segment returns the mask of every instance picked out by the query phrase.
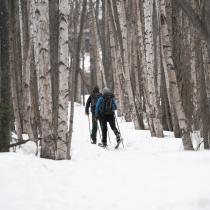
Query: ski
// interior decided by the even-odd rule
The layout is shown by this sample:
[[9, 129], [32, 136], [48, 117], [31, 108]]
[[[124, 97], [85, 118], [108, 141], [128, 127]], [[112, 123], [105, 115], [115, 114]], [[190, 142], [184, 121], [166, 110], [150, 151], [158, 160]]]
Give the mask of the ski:
[[113, 151], [119, 149], [119, 145], [122, 143], [123, 139], [121, 139], [117, 144], [116, 146], [112, 147], [108, 146], [110, 145], [105, 146], [101, 143], [98, 143], [98, 146], [104, 149], [110, 150]]
[[98, 143], [98, 146], [104, 148], [104, 149], [108, 146], [105, 146], [101, 143]]
[[99, 143], [98, 146], [102, 148], [110, 151], [114, 151], [115, 149], [115, 148], [108, 146], [110, 145], [105, 146], [101, 143]]
[[117, 146], [116, 144], [115, 149], [118, 149], [120, 144], [122, 143], [123, 145], [123, 139], [122, 138], [117, 142]]

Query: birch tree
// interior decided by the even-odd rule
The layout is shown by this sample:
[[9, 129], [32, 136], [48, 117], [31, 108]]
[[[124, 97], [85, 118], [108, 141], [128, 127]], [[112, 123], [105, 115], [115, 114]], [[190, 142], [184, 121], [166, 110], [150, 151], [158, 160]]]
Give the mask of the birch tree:
[[193, 150], [193, 148], [190, 135], [190, 127], [187, 120], [181, 101], [181, 100], [178, 88], [176, 76], [175, 71], [174, 62], [173, 64], [172, 48], [170, 43], [169, 36], [168, 28], [166, 19], [165, 0], [161, 0], [160, 5], [160, 12], [161, 32], [161, 37], [162, 45], [164, 68], [165, 76], [167, 85], [169, 88], [169, 97], [172, 104], [176, 111], [176, 112], [178, 119], [179, 125], [182, 131], [182, 137], [183, 145], [185, 150]]
[[153, 30], [152, 25], [153, 11], [153, 7], [154, 1], [152, 0], [147, 0], [149, 1], [144, 1], [144, 7], [145, 27], [145, 46], [146, 52], [147, 72], [147, 86], [149, 94], [148, 102], [148, 106], [149, 110], [147, 110], [150, 128], [151, 134], [153, 136], [163, 137], [163, 132], [162, 125], [159, 118], [158, 113], [158, 108], [157, 97], [155, 88], [154, 67], [154, 58], [155, 60], [154, 53], [154, 47]]
[[[118, 34], [120, 42], [121, 54], [122, 58], [121, 59], [122, 61], [123, 77], [124, 95], [124, 106], [126, 111], [125, 116], [126, 121], [130, 121], [135, 118], [136, 114], [136, 110], [135, 109], [133, 93], [131, 84], [130, 73], [130, 68], [128, 54], [128, 35], [126, 18], [126, 14], [124, 1], [118, 1], [115, 5], [114, 1], [113, 4], [115, 7], [115, 20], [117, 25], [118, 23]], [[135, 121], [135, 122], [139, 123], [136, 121]]]
[[[99, 50], [101, 49], [99, 45], [99, 40], [97, 30], [97, 25], [96, 20], [93, 3], [94, 2], [90, 1], [90, 17], [89, 15], [90, 20], [90, 24], [91, 42], [91, 61], [92, 65], [91, 72], [92, 77], [91, 75], [92, 83], [91, 81], [92, 89], [96, 84], [98, 85], [101, 90], [103, 86], [107, 86], [106, 79], [103, 67], [102, 62], [100, 55], [100, 51]], [[94, 81], [95, 80], [97, 81]]]
[[39, 100], [40, 105], [41, 137], [41, 153], [39, 157], [52, 159], [56, 159], [56, 137], [53, 136], [52, 117], [52, 88], [50, 70], [50, 51], [49, 46], [50, 48], [49, 41], [49, 1], [36, 1], [33, 6], [34, 26], [35, 31], [36, 35], [34, 41], [34, 48], [36, 49], [35, 54], [35, 59], [36, 65], [38, 72], [38, 76]]
[[[103, 68], [102, 70], [104, 71], [103, 74], [105, 78], [105, 80], [107, 84], [105, 84], [103, 85], [110, 87], [112, 90], [113, 88], [113, 71], [111, 63], [111, 57], [110, 38], [110, 34], [108, 24], [109, 13], [108, 12], [108, 5], [109, 1], [107, 0], [105, 1], [101, 1], [101, 16], [102, 16], [99, 20], [99, 14], [97, 18], [97, 15], [96, 18], [97, 28], [100, 44], [102, 56]], [[98, 8], [100, 8], [99, 6], [98, 4]]]
[[59, 3], [59, 12], [60, 16], [59, 21], [60, 25], [59, 26], [59, 99], [58, 120], [58, 131], [57, 150], [57, 154], [56, 159], [68, 159], [66, 158], [70, 155], [66, 153], [69, 152], [68, 148], [67, 140], [68, 142], [68, 128], [67, 124], [68, 120], [68, 102], [69, 98], [68, 96], [69, 88], [68, 83], [69, 85], [69, 61], [68, 28], [68, 17], [70, 9], [69, 1], [67, 0], [66, 0]]
[[118, 111], [118, 113], [120, 116], [123, 110], [123, 99], [120, 84], [120, 74], [122, 74], [122, 64], [120, 54], [119, 44], [118, 42], [116, 29], [116, 25], [114, 21], [114, 14], [112, 0], [109, 0], [108, 3], [108, 29], [109, 33], [110, 45], [111, 51], [110, 49], [111, 57], [111, 63], [113, 71], [114, 85], [114, 92], [116, 100], [119, 102]]

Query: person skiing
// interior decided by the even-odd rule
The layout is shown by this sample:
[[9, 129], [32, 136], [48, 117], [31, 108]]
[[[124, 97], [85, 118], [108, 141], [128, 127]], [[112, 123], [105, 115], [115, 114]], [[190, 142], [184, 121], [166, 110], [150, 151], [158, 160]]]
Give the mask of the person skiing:
[[116, 129], [115, 119], [115, 115], [114, 111], [117, 110], [117, 106], [114, 97], [114, 95], [108, 87], [104, 87], [106, 88], [103, 88], [102, 93], [103, 94], [98, 100], [96, 104], [95, 117], [100, 120], [99, 121], [101, 126], [102, 132], [102, 144], [99, 144], [99, 146], [106, 147], [107, 145], [107, 121], [116, 136], [117, 144], [116, 148], [117, 148], [122, 140], [120, 137], [120, 134], [117, 128]]
[[85, 110], [85, 114], [89, 116], [89, 109], [91, 105], [92, 121], [92, 130], [90, 136], [91, 134], [91, 139], [92, 139], [91, 143], [94, 144], [98, 143], [97, 142], [97, 131], [98, 127], [97, 124], [97, 120], [95, 116], [95, 109], [97, 101], [100, 96], [102, 96], [102, 95], [99, 91], [99, 87], [96, 85], [93, 90], [86, 103]]

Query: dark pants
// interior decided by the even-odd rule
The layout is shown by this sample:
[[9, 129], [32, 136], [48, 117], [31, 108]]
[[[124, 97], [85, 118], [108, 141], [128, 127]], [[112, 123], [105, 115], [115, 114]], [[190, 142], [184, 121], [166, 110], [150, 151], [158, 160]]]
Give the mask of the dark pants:
[[93, 113], [92, 116], [92, 127], [91, 138], [95, 144], [97, 140], [97, 138], [96, 140], [98, 126], [97, 125], [97, 120], [94, 115]]
[[116, 129], [115, 119], [114, 115], [104, 115], [103, 117], [99, 117], [101, 118], [99, 119], [102, 131], [102, 143], [106, 145], [107, 145], [107, 124], [108, 122], [110, 126], [116, 136], [117, 140], [117, 142], [120, 138], [119, 132], [117, 128]]

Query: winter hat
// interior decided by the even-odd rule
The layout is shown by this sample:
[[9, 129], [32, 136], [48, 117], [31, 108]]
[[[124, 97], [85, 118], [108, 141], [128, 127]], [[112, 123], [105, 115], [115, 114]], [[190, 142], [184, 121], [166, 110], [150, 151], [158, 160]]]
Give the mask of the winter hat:
[[104, 87], [102, 91], [103, 96], [104, 95], [113, 93], [112, 92], [111, 89], [107, 87]]
[[99, 87], [96, 85], [93, 90], [94, 94], [95, 93], [99, 92]]

